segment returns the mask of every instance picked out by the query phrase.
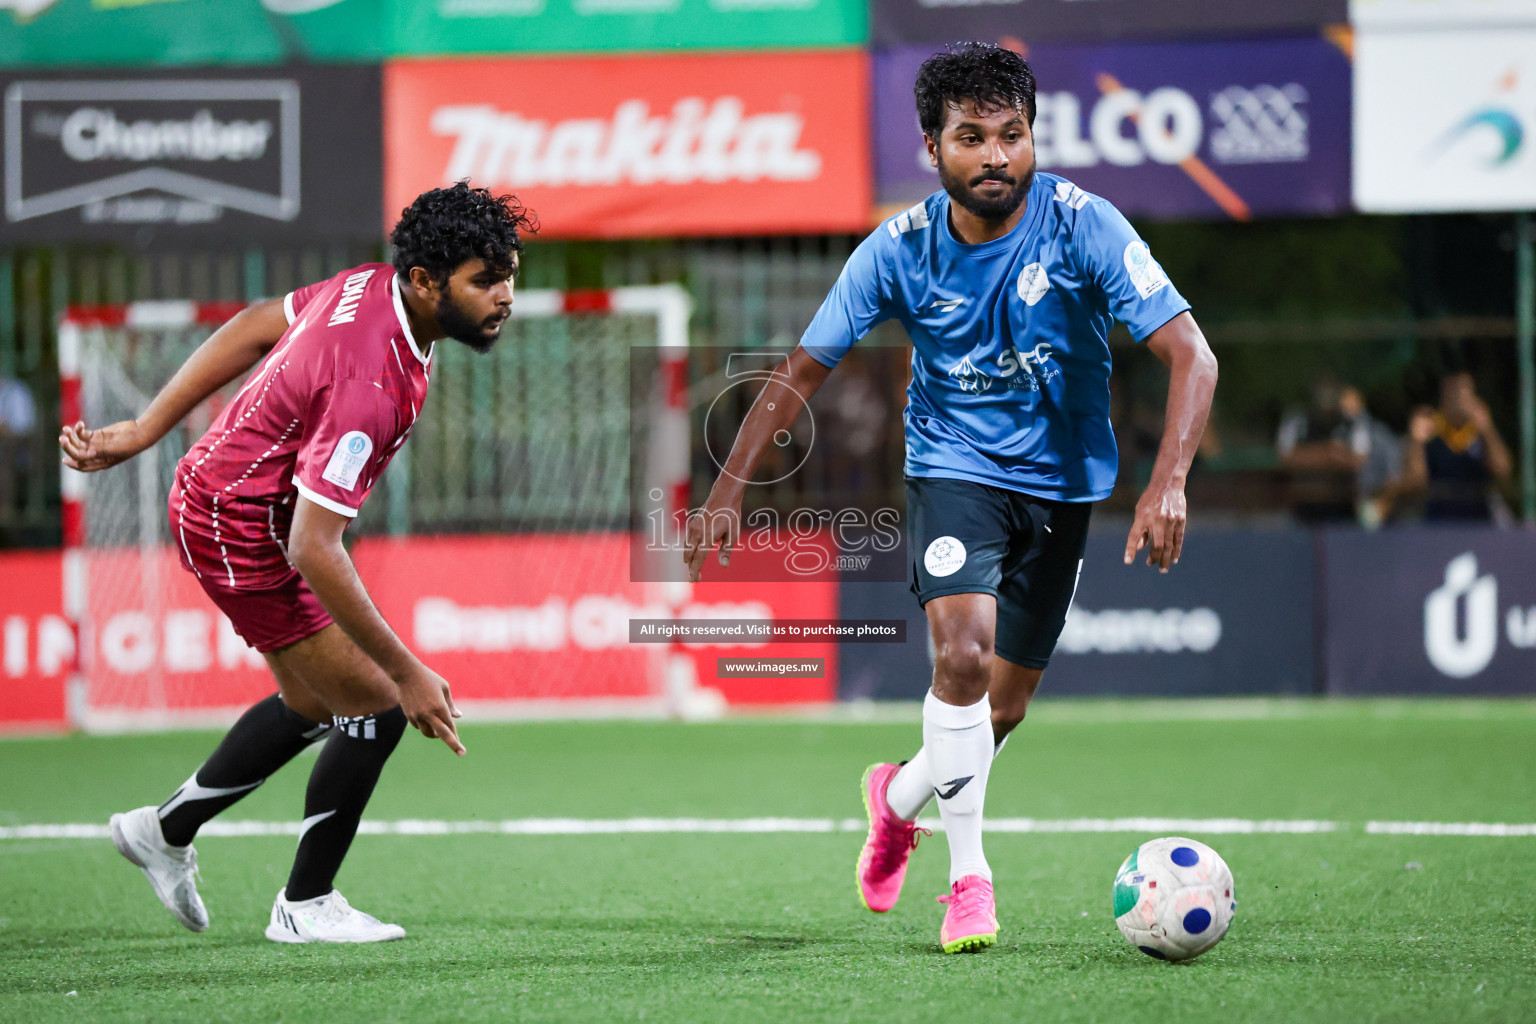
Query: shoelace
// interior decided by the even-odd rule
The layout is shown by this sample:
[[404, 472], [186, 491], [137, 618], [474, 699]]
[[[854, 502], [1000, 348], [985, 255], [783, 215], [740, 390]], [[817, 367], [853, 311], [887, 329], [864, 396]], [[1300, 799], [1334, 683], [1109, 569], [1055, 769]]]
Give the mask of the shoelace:
[[884, 834], [884, 841], [877, 844], [874, 857], [875, 865], [882, 872], [889, 873], [897, 869], [906, 855], [918, 845], [920, 834], [931, 837], [933, 833], [928, 829], [917, 826], [913, 823], [903, 823], [907, 826]]
[[322, 902], [309, 913], [312, 919], [318, 922], [333, 923], [338, 923], [350, 915], [351, 909], [347, 900], [338, 892], [333, 890], [329, 897]]
[[985, 899], [985, 890], [979, 886], [971, 886], [959, 891], [936, 897], [936, 901], [942, 904], [954, 904], [962, 915], [977, 915], [986, 913]]

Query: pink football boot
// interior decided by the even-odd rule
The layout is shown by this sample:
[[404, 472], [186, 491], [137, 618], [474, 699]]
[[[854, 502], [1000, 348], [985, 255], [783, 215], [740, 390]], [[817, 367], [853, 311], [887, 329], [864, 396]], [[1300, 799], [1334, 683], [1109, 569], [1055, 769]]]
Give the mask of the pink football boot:
[[992, 883], [978, 875], [967, 875], [955, 882], [950, 895], [937, 897], [937, 901], [949, 905], [941, 929], [941, 945], [945, 953], [977, 952], [996, 943], [998, 928]]
[[898, 817], [890, 808], [886, 799], [887, 787], [901, 765], [877, 762], [869, 767], [863, 775], [861, 788], [869, 823], [869, 831], [857, 865], [856, 876], [862, 901], [869, 910], [879, 913], [887, 912], [896, 905], [906, 873], [910, 853], [917, 845], [919, 832], [930, 835], [928, 831]]

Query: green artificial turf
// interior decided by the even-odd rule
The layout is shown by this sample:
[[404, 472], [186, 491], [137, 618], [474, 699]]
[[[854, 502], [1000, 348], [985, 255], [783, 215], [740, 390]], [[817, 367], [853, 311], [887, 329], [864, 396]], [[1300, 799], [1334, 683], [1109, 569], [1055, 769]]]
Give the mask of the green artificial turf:
[[[1068, 1021], [1536, 1021], [1536, 838], [1368, 835], [1368, 820], [1536, 823], [1536, 705], [1528, 703], [1175, 704], [1042, 702], [992, 770], [989, 817], [1159, 817], [1335, 820], [1337, 832], [1201, 836], [1226, 857], [1237, 879], [1238, 915], [1227, 939], [1191, 965], [1159, 964], [1129, 947], [1109, 916], [1114, 869], [1148, 833], [989, 835], [1002, 929], [998, 946], [977, 956], [943, 956], [936, 945], [947, 866], [943, 835], [922, 840], [899, 907], [885, 916], [862, 910], [852, 882], [859, 834], [443, 835], [360, 837], [337, 883], [355, 905], [407, 927], [406, 941], [356, 948], [274, 946], [260, 934], [293, 850], [292, 837], [202, 838], [198, 843], [213, 928], [196, 936], [175, 925], [139, 874], [103, 840], [0, 840], [0, 1020], [9, 1021]], [[408, 736], [369, 808], [369, 819], [859, 817], [858, 778], [866, 763], [908, 757], [919, 741], [915, 717], [907, 722], [555, 723], [465, 726], [469, 757], [455, 760], [440, 745]], [[190, 774], [217, 736], [188, 734], [0, 741], [0, 825], [103, 821], [111, 812], [162, 799]], [[308, 759], [301, 759], [224, 817], [288, 822], [300, 816]]]

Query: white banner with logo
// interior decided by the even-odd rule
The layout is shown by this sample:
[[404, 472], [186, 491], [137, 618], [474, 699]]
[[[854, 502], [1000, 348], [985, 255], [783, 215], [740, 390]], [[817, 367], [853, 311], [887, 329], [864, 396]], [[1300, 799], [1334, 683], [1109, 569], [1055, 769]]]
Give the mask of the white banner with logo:
[[1536, 208], [1536, 25], [1496, 30], [1413, 32], [1361, 32], [1356, 36], [1354, 69], [1353, 200], [1362, 212], [1393, 213], [1519, 210]]

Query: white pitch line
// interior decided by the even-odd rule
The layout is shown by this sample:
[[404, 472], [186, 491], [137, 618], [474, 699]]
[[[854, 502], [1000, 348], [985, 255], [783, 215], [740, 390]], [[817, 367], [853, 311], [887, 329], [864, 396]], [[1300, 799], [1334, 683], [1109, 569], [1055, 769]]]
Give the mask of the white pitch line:
[[[517, 835], [722, 834], [862, 833], [867, 827], [864, 819], [812, 819], [763, 817], [738, 819], [670, 818], [583, 819], [553, 818], [453, 821], [429, 819], [364, 820], [358, 828], [361, 834], [421, 836], [471, 834]], [[1143, 817], [1062, 819], [1000, 818], [985, 821], [985, 830], [995, 833], [1117, 833], [1205, 835], [1228, 834], [1318, 834], [1350, 829], [1350, 824], [1323, 820], [1196, 819]], [[1363, 827], [1366, 834], [1506, 837], [1536, 835], [1536, 824], [1403, 822], [1369, 822]], [[0, 826], [0, 840], [109, 839], [108, 825], [92, 823]], [[198, 832], [201, 837], [298, 836], [300, 822], [238, 821], [211, 821]], [[939, 821], [924, 819], [919, 824], [941, 832]]]
[[1371, 821], [1366, 824], [1365, 831], [1370, 834], [1403, 835], [1464, 836], [1508, 837], [1513, 836], [1536, 836], [1536, 824], [1478, 823], [1410, 822], [1385, 822]]

